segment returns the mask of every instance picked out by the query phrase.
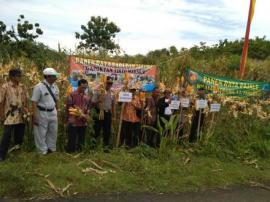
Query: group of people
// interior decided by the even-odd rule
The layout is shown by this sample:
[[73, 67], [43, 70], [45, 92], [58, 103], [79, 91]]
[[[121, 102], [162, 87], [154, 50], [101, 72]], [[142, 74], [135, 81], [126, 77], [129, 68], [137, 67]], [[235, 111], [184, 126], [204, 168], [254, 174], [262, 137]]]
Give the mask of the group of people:
[[[114, 81], [108, 76], [106, 82], [100, 89], [94, 91], [92, 95], [89, 95], [87, 80], [83, 79], [78, 80], [78, 87], [68, 94], [65, 100], [65, 119], [67, 126], [67, 137], [66, 152], [72, 152], [81, 151], [82, 147], [85, 143], [85, 136], [89, 120], [93, 120], [94, 128], [94, 133], [93, 138], [97, 139], [102, 132], [104, 151], [109, 151], [112, 137], [112, 123], [116, 118], [116, 106], [119, 105], [121, 109], [120, 116], [120, 126], [119, 137], [117, 141], [117, 146], [124, 146], [131, 148], [136, 146], [143, 141], [151, 147], [159, 147], [160, 141], [160, 135], [153, 130], [142, 130], [142, 125], [147, 125], [157, 129], [158, 120], [163, 119], [169, 120], [174, 111], [169, 108], [172, 98], [170, 90], [165, 90], [162, 97], [158, 88], [155, 88], [153, 92], [143, 100], [138, 96], [138, 92], [135, 86], [129, 86], [128, 90], [132, 95], [131, 102], [119, 103], [116, 97], [111, 90]], [[45, 155], [56, 151], [56, 145], [58, 129], [58, 110], [59, 90], [56, 84], [56, 81], [59, 73], [54, 68], [46, 68], [43, 70], [44, 80], [36, 85], [30, 98], [26, 87], [21, 82], [22, 73], [20, 69], [11, 69], [9, 72], [9, 80], [3, 84], [0, 90], [0, 119], [3, 126], [3, 133], [0, 148], [0, 163], [6, 159], [12, 135], [13, 133], [15, 149], [19, 149], [23, 142], [24, 136], [25, 122], [24, 117], [31, 112], [32, 116], [33, 129], [35, 144], [39, 153]], [[194, 116], [189, 140], [192, 142], [196, 141], [197, 128], [199, 117], [201, 122], [204, 117], [196, 112]], [[204, 98], [204, 89], [199, 89], [199, 97]], [[183, 132], [183, 127], [180, 127], [179, 137]], [[161, 126], [164, 127], [164, 121], [160, 121]], [[180, 96], [186, 96], [184, 90]], [[181, 124], [185, 119], [181, 118]], [[32, 109], [30, 111], [30, 100]]]

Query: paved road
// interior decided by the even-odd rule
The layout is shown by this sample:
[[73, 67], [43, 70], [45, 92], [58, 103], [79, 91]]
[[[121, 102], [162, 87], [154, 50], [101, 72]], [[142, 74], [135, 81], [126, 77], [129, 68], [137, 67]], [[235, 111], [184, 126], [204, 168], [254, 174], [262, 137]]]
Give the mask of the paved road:
[[[147, 193], [129, 194], [102, 194], [98, 195], [90, 196], [86, 198], [59, 199], [49, 200], [39, 200], [39, 202], [89, 202], [87, 201], [94, 202], [270, 202], [270, 190], [264, 189], [264, 188], [244, 186], [235, 187], [226, 189], [218, 189], [210, 190], [199, 192], [190, 192], [174, 194], [158, 194], [150, 193], [152, 194]], [[15, 202], [20, 200], [12, 200], [0, 200], [2, 202]]]
[[[142, 193], [138, 194], [120, 194], [100, 195], [94, 196], [84, 199], [79, 199], [59, 200], [62, 202], [84, 202], [88, 201], [95, 202], [270, 202], [270, 191], [262, 188], [256, 187], [242, 186], [238, 186], [240, 187], [236, 187], [224, 190], [225, 189], [221, 189], [209, 190], [201, 192], [191, 192], [175, 194], [146, 194]], [[54, 202], [51, 199], [50, 202]]]

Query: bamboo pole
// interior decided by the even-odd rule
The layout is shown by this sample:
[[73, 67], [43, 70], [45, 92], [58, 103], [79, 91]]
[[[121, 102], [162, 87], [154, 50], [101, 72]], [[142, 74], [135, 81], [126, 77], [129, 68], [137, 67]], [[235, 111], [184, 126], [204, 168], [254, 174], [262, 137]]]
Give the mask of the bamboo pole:
[[[120, 116], [120, 120], [118, 130], [117, 136], [116, 147], [119, 147], [120, 141], [120, 136], [121, 132], [122, 122], [124, 107], [125, 103], [122, 103], [121, 107]], [[128, 80], [126, 77], [125, 81], [125, 85], [123, 90], [126, 91], [128, 88]]]
[[116, 147], [119, 147], [120, 141], [120, 136], [122, 124], [122, 120], [124, 108], [124, 104], [126, 103], [122, 103], [121, 107], [120, 116], [120, 120], [118, 129], [117, 138]]
[[199, 109], [199, 117], [197, 131], [197, 140], [201, 139], [200, 138], [200, 129], [201, 125], [200, 127], [201, 122], [200, 124], [201, 121], [202, 109]]

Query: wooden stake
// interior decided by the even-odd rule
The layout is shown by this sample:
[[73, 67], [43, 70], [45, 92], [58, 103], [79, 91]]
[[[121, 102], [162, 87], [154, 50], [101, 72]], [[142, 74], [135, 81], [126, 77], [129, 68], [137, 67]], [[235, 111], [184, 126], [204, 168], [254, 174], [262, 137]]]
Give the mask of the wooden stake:
[[[122, 103], [120, 114], [120, 119], [118, 131], [117, 136], [116, 147], [119, 147], [120, 141], [120, 136], [122, 124], [122, 122], [124, 107], [125, 103]], [[124, 91], [126, 91], [128, 88], [128, 80], [125, 81]]]
[[120, 136], [122, 124], [123, 113], [124, 109], [124, 104], [126, 103], [122, 103], [120, 114], [120, 119], [119, 126], [118, 130], [117, 137], [116, 147], [119, 147], [120, 141]]
[[200, 136], [200, 126], [201, 122], [200, 124], [201, 120], [202, 109], [199, 109], [199, 117], [197, 131], [197, 139], [199, 142]]

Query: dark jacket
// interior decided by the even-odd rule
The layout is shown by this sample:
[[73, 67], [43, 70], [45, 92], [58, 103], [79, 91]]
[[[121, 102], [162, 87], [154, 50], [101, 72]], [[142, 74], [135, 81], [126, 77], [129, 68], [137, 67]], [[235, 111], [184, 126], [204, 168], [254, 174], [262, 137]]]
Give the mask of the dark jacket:
[[158, 114], [160, 117], [166, 117], [167, 119], [167, 115], [165, 115], [165, 108], [169, 106], [169, 104], [165, 102], [165, 97], [163, 97], [159, 99], [157, 104], [157, 108]]

